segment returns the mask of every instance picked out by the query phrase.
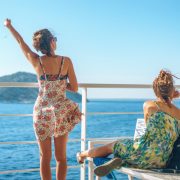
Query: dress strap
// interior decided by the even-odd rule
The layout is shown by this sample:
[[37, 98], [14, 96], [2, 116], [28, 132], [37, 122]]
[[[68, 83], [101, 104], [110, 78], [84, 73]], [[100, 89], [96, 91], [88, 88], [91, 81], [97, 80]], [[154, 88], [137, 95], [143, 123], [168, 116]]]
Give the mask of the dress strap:
[[61, 74], [61, 71], [64, 64], [64, 57], [62, 55], [62, 58], [59, 71], [58, 75], [60, 78]]
[[39, 55], [39, 60], [40, 66], [44, 76], [45, 76], [45, 80], [47, 80], [46, 74], [44, 68], [42, 64], [42, 60], [40, 56]]
[[159, 111], [160, 109], [160, 107], [156, 101], [154, 101], [155, 104], [158, 109]]

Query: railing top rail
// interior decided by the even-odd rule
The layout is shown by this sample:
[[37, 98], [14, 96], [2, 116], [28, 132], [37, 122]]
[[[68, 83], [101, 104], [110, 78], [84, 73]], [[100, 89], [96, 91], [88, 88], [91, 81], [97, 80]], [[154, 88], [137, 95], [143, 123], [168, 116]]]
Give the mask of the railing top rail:
[[29, 88], [33, 88], [38, 87], [38, 83], [34, 82], [0, 82], [0, 87], [20, 87]]
[[84, 84], [79, 84], [79, 87], [82, 88], [152, 88], [152, 85], [148, 84], [90, 84], [82, 83]]
[[[78, 84], [80, 88], [149, 88], [147, 89], [152, 88], [152, 85], [150, 84], [107, 84], [91, 83], [80, 83]], [[27, 87], [31, 88], [38, 87], [38, 83], [36, 82], [0, 82], [0, 87], [22, 87], [29, 88]], [[176, 88], [180, 88], [180, 85], [176, 85]]]

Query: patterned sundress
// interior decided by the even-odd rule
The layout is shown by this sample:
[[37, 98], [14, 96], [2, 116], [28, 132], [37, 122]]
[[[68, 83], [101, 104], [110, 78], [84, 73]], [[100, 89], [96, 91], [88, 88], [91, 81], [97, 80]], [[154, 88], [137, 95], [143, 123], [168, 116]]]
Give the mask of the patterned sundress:
[[39, 93], [34, 106], [33, 113], [33, 121], [36, 138], [41, 141], [45, 140], [48, 137], [52, 137], [52, 136], [56, 137], [61, 136], [69, 132], [73, 129], [76, 124], [80, 122], [82, 113], [81, 113], [77, 104], [70, 100], [66, 98], [66, 96], [67, 76], [62, 76], [61, 74], [61, 70], [63, 66], [64, 62], [64, 58], [62, 58], [60, 69], [58, 74], [56, 75], [49, 75], [45, 74], [45, 71], [40, 58], [39, 60], [40, 64], [43, 74], [38, 80], [39, 84]]
[[166, 113], [159, 110], [158, 111], [151, 115], [148, 119], [146, 130], [144, 135], [143, 135], [138, 139], [134, 141], [130, 139], [122, 140], [117, 141], [117, 142], [114, 146], [114, 156], [122, 159], [124, 163], [123, 162], [123, 166], [141, 168], [147, 169], [152, 168], [161, 168], [165, 167], [173, 148], [174, 142], [175, 142], [179, 135], [179, 129], [178, 120]]

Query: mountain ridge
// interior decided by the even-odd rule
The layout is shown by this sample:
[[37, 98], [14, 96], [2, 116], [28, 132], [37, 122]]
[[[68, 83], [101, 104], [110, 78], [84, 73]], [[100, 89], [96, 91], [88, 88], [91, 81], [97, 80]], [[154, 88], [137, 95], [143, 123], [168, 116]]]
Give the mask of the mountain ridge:
[[[0, 103], [34, 103], [37, 97], [38, 93], [38, 88], [9, 88], [4, 87], [0, 88]], [[27, 72], [20, 71], [9, 75], [5, 75], [0, 77], [0, 82], [28, 82], [37, 83], [37, 77], [35, 74]], [[82, 98], [81, 94], [68, 91], [66, 91], [66, 96], [73, 101], [80, 103], [82, 99]]]

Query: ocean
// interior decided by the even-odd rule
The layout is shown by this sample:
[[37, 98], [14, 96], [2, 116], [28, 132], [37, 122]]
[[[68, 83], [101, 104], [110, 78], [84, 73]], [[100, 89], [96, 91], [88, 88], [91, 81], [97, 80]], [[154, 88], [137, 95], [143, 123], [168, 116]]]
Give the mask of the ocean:
[[[136, 122], [137, 118], [143, 118], [142, 114], [136, 115], [89, 115], [87, 118], [87, 138], [98, 138], [128, 136], [133, 136]], [[39, 150], [37, 144], [21, 144], [19, 145], [0, 145], [0, 171], [15, 170], [19, 170], [33, 168], [39, 168]], [[23, 141], [35, 141], [35, 137], [32, 125], [32, 117], [0, 117], [0, 142]], [[87, 104], [87, 108], [88, 112], [143, 112], [143, 104], [145, 100], [126, 100], [120, 99], [118, 100], [90, 100]], [[0, 114], [32, 114], [33, 104], [0, 104]], [[40, 178], [39, 172], [33, 172], [29, 173], [15, 173], [3, 175], [0, 175], [0, 180], [39, 180]], [[69, 166], [74, 165], [78, 165], [76, 161], [76, 154], [80, 149], [80, 142], [69, 142], [67, 149], [67, 158]], [[68, 169], [67, 180], [76, 180], [80, 179], [80, 169]], [[80, 138], [81, 125], [79, 123], [69, 135], [69, 138]], [[116, 172], [117, 179], [128, 180], [127, 176]], [[52, 158], [51, 166], [54, 167], [55, 165], [54, 152]], [[55, 180], [55, 170], [52, 171], [53, 180]], [[180, 102], [176, 100], [176, 103], [179, 107]], [[107, 178], [101, 178], [105, 180]]]

